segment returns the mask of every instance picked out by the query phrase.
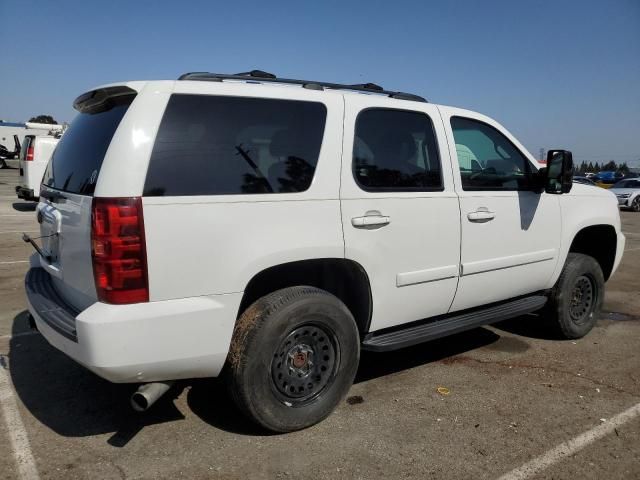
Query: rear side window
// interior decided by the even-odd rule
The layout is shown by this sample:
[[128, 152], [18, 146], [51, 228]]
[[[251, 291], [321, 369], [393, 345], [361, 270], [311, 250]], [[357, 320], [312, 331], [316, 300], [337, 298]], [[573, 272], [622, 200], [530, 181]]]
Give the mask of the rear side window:
[[356, 122], [352, 165], [354, 177], [361, 188], [367, 191], [423, 191], [442, 190], [440, 161], [432, 121], [426, 114], [418, 112], [373, 108], [362, 111], [358, 116]]
[[259, 98], [174, 94], [170, 99], [156, 138], [145, 183], [144, 196], [170, 196], [279, 193], [300, 192], [308, 189], [312, 181], [320, 153], [326, 118], [326, 108], [322, 103]]
[[91, 113], [79, 113], [75, 118], [57, 145], [45, 172], [43, 180], [44, 185], [57, 189], [77, 194], [90, 195], [94, 193], [96, 182], [108, 147], [115, 132], [135, 95], [126, 95], [117, 98], [108, 103], [108, 107]]

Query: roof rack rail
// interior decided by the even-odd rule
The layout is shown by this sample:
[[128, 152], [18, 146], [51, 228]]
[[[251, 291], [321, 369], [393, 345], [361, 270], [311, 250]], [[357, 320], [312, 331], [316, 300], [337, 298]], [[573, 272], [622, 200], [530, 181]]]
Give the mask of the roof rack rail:
[[319, 81], [279, 78], [275, 75], [261, 70], [250, 70], [252, 71], [235, 74], [222, 74], [206, 72], [189, 72], [180, 76], [177, 80], [214, 81], [219, 82], [225, 80], [243, 80], [248, 81], [300, 85], [304, 88], [315, 90], [323, 90], [324, 88], [342, 90], [347, 90], [380, 94], [385, 95], [391, 98], [414, 101], [427, 102], [423, 97], [413, 94], [401, 92], [384, 90], [381, 86], [372, 83], [356, 84], [342, 84], [325, 82]]

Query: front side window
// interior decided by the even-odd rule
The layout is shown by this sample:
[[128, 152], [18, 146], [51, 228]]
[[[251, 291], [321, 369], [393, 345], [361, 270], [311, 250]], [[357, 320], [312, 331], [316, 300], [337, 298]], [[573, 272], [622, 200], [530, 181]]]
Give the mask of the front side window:
[[496, 129], [480, 121], [459, 117], [452, 117], [451, 122], [462, 182], [463, 190], [527, 190], [531, 188], [531, 174], [534, 169], [528, 160], [513, 144], [510, 140]]
[[311, 184], [320, 153], [326, 118], [326, 108], [322, 103], [260, 98], [174, 94], [169, 101], [156, 138], [145, 183], [144, 196], [169, 196], [290, 193], [307, 190]]
[[440, 161], [433, 125], [430, 118], [423, 113], [399, 110], [373, 108], [362, 111], [358, 116], [356, 122], [352, 164], [354, 177], [361, 188], [367, 191], [423, 191], [442, 190], [442, 183]]

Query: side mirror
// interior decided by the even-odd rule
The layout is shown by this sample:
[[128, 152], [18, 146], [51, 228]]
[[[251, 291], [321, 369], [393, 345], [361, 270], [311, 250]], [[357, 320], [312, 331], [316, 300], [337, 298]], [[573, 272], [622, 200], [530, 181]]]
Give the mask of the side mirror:
[[570, 193], [573, 183], [573, 167], [572, 152], [565, 150], [548, 150], [547, 163], [544, 187], [545, 192], [552, 194]]

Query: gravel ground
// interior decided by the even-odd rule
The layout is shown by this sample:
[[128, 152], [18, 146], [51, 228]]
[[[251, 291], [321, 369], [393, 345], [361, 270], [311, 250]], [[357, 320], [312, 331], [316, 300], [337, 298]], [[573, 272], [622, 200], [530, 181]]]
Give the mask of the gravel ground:
[[[3, 370], [10, 386], [0, 393], [3, 406], [15, 403], [26, 435], [21, 442], [22, 468], [18, 469], [9, 440], [20, 435], [15, 420], [0, 417], [0, 445], [6, 446], [0, 458], [0, 478], [21, 478], [32, 455], [40, 478], [222, 478], [226, 479], [263, 478], [497, 478], [570, 439], [601, 424], [640, 402], [640, 214], [621, 212], [628, 245], [620, 269], [607, 285], [605, 312], [594, 331], [581, 341], [559, 341], [549, 337], [535, 314], [393, 353], [363, 355], [359, 373], [348, 399], [333, 415], [317, 426], [289, 435], [269, 435], [251, 426], [239, 415], [216, 379], [181, 382], [148, 413], [140, 415], [129, 410], [128, 397], [134, 387], [111, 384], [91, 374], [48, 345], [40, 335], [29, 331], [22, 284], [30, 248], [20, 240], [20, 232], [38, 230], [32, 204], [18, 201], [13, 194], [17, 170], [0, 170], [0, 351]], [[640, 478], [640, 417], [635, 417], [575, 454], [566, 456], [531, 478]], [[442, 385], [450, 391], [446, 396], [437, 392]]]

